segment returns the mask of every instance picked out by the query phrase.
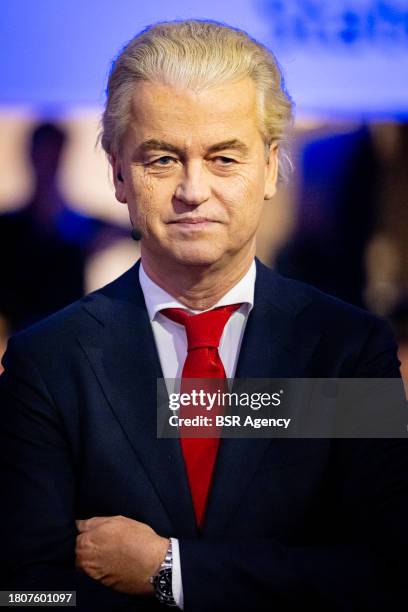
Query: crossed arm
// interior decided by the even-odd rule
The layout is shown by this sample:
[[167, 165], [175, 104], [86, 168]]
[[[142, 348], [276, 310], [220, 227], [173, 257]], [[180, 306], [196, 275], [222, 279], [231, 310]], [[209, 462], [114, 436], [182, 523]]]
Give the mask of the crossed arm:
[[98, 581], [107, 586], [122, 592], [131, 594], [148, 595], [153, 593], [153, 588], [149, 579], [157, 570], [165, 556], [169, 543], [168, 539], [160, 536], [151, 528], [145, 524], [123, 516], [95, 517], [85, 520], [77, 520], [76, 524], [79, 534], [76, 539], [76, 567], [85, 572], [93, 579]]

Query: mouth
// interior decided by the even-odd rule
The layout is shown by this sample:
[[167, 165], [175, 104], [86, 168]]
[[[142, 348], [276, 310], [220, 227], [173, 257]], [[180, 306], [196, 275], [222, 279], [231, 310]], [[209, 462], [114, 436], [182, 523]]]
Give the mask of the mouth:
[[196, 230], [205, 229], [219, 223], [218, 221], [204, 217], [182, 217], [169, 222], [170, 225], [174, 225], [181, 229]]

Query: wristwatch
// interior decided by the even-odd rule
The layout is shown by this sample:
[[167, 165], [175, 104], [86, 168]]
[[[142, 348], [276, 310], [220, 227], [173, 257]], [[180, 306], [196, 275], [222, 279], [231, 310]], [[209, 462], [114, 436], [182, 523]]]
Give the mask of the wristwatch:
[[159, 602], [172, 607], [176, 607], [176, 603], [173, 596], [172, 583], [172, 569], [173, 565], [172, 544], [170, 538], [169, 542], [169, 546], [165, 557], [156, 573], [150, 578], [150, 582], [153, 584], [156, 596]]

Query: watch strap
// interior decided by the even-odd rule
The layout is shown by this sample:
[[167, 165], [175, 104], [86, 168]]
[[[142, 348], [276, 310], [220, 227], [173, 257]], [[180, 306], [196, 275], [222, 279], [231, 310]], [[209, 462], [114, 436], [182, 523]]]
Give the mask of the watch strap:
[[150, 579], [150, 581], [154, 587], [155, 595], [159, 602], [171, 607], [175, 607], [177, 605], [173, 596], [172, 585], [172, 572], [173, 564], [172, 543], [170, 538], [169, 540], [169, 545], [166, 554], [157, 571]]

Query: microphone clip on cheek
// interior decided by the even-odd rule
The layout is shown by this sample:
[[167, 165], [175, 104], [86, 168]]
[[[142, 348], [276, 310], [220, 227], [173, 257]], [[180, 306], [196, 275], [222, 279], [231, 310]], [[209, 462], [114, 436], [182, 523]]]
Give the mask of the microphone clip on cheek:
[[133, 228], [131, 232], [131, 235], [132, 239], [136, 241], [140, 241], [142, 237], [142, 235], [140, 231], [138, 230], [139, 229]]
[[[138, 241], [140, 241], [142, 237], [142, 235], [140, 231], [138, 229], [134, 228], [133, 228], [131, 232], [131, 236], [133, 240]], [[117, 178], [118, 180], [123, 182], [123, 177], [120, 171], [117, 174]]]

